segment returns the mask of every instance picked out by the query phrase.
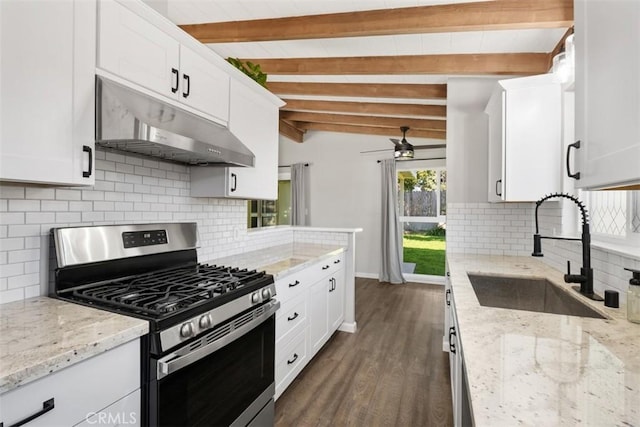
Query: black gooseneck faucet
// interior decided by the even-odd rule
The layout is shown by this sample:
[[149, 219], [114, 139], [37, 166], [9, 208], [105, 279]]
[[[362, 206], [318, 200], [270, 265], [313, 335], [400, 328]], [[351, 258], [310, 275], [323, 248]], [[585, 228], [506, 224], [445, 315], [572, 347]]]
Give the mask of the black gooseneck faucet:
[[[583, 263], [579, 275], [571, 274], [570, 261], [567, 261], [567, 274], [563, 275], [565, 283], [580, 283], [579, 287], [573, 287], [580, 293], [593, 300], [600, 301], [604, 299], [593, 292], [593, 270], [590, 263], [590, 229], [588, 219], [588, 214], [585, 206], [580, 200], [573, 196], [565, 193], [554, 193], [546, 195], [536, 202], [535, 217], [535, 223], [534, 246], [532, 256], [539, 257], [543, 256], [541, 245], [541, 239], [570, 240], [580, 240], [582, 244], [582, 259]], [[542, 236], [539, 234], [538, 213], [538, 209], [542, 203], [553, 198], [564, 198], [572, 201], [579, 207], [582, 221], [582, 233], [581, 238], [570, 238], [562, 237]]]

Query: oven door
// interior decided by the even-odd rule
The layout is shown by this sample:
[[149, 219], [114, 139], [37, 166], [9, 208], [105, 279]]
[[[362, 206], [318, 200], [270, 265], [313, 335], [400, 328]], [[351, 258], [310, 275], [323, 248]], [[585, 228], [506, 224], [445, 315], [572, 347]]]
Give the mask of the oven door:
[[273, 413], [275, 335], [275, 313], [280, 303], [273, 300], [257, 309], [253, 309], [212, 330], [193, 342], [159, 359], [152, 359], [150, 366], [155, 379], [149, 383], [149, 425], [161, 427], [170, 426], [247, 426], [256, 418], [261, 420], [266, 414]]

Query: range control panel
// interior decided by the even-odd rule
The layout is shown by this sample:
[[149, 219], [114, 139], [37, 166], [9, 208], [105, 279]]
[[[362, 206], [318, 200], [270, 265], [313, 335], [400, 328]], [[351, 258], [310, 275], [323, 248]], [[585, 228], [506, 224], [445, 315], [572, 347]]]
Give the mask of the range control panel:
[[124, 232], [123, 231], [122, 236], [124, 248], [130, 248], [164, 244], [168, 243], [166, 230], [150, 230], [148, 231]]

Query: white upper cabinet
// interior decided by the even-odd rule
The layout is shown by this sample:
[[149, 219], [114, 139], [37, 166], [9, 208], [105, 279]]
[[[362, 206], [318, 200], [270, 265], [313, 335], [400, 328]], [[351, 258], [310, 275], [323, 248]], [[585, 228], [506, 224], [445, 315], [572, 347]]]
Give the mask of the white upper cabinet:
[[99, 41], [98, 67], [132, 83], [153, 91], [183, 105], [197, 110], [218, 122], [227, 124], [229, 112], [229, 75], [201, 55], [181, 43], [162, 29], [115, 1], [101, 1], [99, 11]]
[[562, 111], [562, 96], [561, 85], [552, 74], [503, 80], [499, 81], [484, 111], [489, 115], [488, 180], [488, 201], [493, 202], [507, 201], [514, 202], [535, 201], [547, 193], [561, 190]]
[[0, 5], [0, 38], [1, 42], [0, 81], [0, 180], [69, 185], [92, 185], [94, 181], [93, 165], [94, 133], [94, 104], [96, 5], [94, 1], [1, 0]]
[[575, 156], [576, 166], [570, 173], [580, 173], [580, 178], [574, 182], [577, 188], [593, 189], [610, 188], [633, 185], [640, 189], [640, 2], [633, 0], [576, 0], [574, 9], [576, 58], [575, 73], [575, 101], [576, 109], [575, 138], [580, 141], [580, 148], [570, 154], [570, 162]]
[[225, 168], [215, 167], [191, 167], [191, 196], [200, 197], [230, 197], [244, 199], [277, 200], [278, 160], [278, 106], [269, 101], [262, 99], [249, 87], [239, 82], [231, 81], [231, 94], [229, 127], [232, 133], [244, 143], [248, 149], [252, 151], [255, 157], [255, 164], [254, 168], [232, 167]]

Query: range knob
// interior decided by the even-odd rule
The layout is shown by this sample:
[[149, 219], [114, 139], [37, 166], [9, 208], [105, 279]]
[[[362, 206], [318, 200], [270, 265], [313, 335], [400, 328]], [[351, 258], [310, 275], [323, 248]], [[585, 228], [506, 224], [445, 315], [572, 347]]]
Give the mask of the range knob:
[[212, 325], [212, 319], [210, 314], [206, 314], [199, 318], [199, 325], [200, 329], [207, 329], [211, 327]]
[[180, 336], [184, 338], [188, 338], [193, 336], [194, 334], [194, 327], [192, 322], [187, 322], [182, 325], [180, 329]]
[[262, 298], [263, 300], [267, 300], [271, 298], [272, 295], [271, 290], [272, 289], [266, 288], [264, 289], [262, 289]]
[[251, 302], [254, 304], [256, 304], [260, 302], [261, 301], [260, 296], [260, 292], [257, 291], [251, 294]]

